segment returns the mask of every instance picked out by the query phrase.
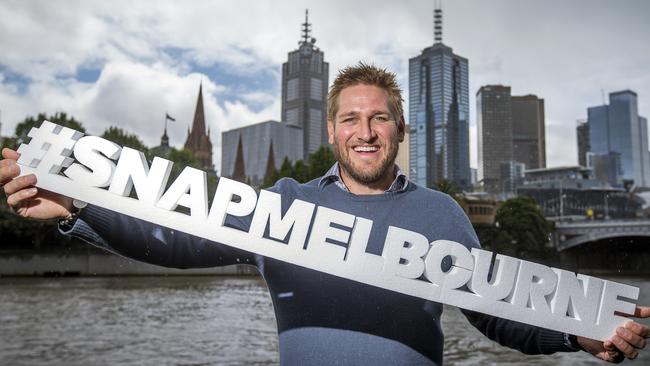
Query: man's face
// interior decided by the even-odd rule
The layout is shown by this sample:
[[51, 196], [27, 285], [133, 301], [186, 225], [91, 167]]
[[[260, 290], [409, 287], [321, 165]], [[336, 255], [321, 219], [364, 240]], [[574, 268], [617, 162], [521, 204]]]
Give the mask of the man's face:
[[328, 121], [329, 143], [334, 145], [334, 152], [342, 170], [342, 174], [351, 178], [359, 183], [368, 185], [392, 178], [394, 162], [397, 154], [399, 142], [403, 141], [404, 135], [404, 122], [401, 117], [393, 115], [389, 107], [387, 92], [378, 87], [360, 84], [343, 89], [338, 98], [338, 110], [333, 121]]

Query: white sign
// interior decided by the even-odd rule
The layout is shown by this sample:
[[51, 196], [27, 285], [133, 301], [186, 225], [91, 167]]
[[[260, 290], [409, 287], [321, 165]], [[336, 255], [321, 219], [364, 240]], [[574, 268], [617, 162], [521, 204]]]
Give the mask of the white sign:
[[[142, 153], [95, 136], [84, 136], [80, 132], [45, 121], [41, 126], [30, 131], [31, 142], [19, 146], [21, 174], [37, 174], [39, 187], [102, 207], [237, 248], [318, 271], [397, 292], [521, 322], [604, 341], [613, 335], [616, 327], [624, 324], [627, 319], [614, 313], [634, 314], [635, 303], [620, 299], [638, 300], [639, 288], [571, 272], [497, 254], [492, 279], [487, 281], [493, 253], [479, 249], [469, 250], [462, 244], [446, 240], [429, 241], [423, 234], [389, 225], [381, 256], [365, 252], [373, 221], [366, 218], [296, 199], [282, 217], [280, 194], [263, 190], [258, 194], [251, 186], [221, 177], [215, 193], [212, 206], [208, 208], [207, 173], [187, 166], [166, 190], [173, 162], [156, 157], [150, 166]], [[224, 226], [227, 214], [241, 217], [252, 215], [252, 223], [248, 232]], [[448, 256], [454, 261], [451, 269], [445, 272], [441, 268], [441, 261]], [[329, 243], [328, 239], [347, 243], [347, 248]], [[178, 205], [189, 209], [189, 214], [174, 211]], [[134, 188], [138, 199], [128, 197]], [[264, 232], [268, 225], [270, 237], [264, 238]], [[288, 243], [281, 242], [290, 233]]]

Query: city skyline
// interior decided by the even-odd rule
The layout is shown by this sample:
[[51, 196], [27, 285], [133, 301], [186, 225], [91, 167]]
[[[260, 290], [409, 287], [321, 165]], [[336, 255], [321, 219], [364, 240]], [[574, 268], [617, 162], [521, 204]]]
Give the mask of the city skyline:
[[[69, 3], [70, 7], [47, 3], [0, 4], [1, 32], [12, 36], [0, 38], [0, 109], [2, 113], [2, 135], [12, 135], [14, 126], [28, 115], [65, 111], [82, 121], [91, 133], [99, 134], [111, 124], [139, 134], [148, 146], [158, 145], [166, 112], [178, 120], [169, 124], [170, 144], [181, 146], [193, 114], [197, 87], [203, 80], [206, 116], [215, 146], [214, 162], [220, 162], [221, 144], [219, 132], [280, 117], [281, 65], [300, 37], [300, 24], [308, 7], [319, 46], [326, 54], [331, 70], [330, 81], [340, 67], [362, 60], [395, 70], [408, 102], [408, 59], [433, 44], [433, 1], [423, 1], [405, 5], [361, 1], [356, 3], [302, 1], [265, 4], [242, 2], [235, 7], [222, 3], [181, 5], [170, 2], [151, 8], [142, 5]], [[586, 107], [602, 103], [601, 94], [630, 88], [639, 95], [639, 115], [650, 116], [650, 48], [642, 38], [650, 29], [642, 17], [650, 11], [650, 4], [639, 2], [517, 2], [444, 2], [444, 43], [469, 60], [470, 132], [471, 167], [477, 167], [475, 93], [482, 84], [510, 84], [513, 94], [533, 93], [546, 100], [547, 166], [577, 164], [575, 120], [586, 117]], [[366, 14], [360, 22], [357, 16], [362, 10]]]

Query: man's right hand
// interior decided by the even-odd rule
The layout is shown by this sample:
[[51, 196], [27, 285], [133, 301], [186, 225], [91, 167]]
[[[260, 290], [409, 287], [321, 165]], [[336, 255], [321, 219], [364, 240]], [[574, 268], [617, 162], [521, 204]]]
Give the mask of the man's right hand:
[[72, 209], [72, 199], [52, 192], [36, 188], [36, 176], [32, 174], [19, 177], [20, 173], [20, 168], [17, 163], [19, 156], [17, 152], [5, 147], [2, 151], [3, 160], [0, 160], [0, 185], [7, 196], [7, 204], [11, 207], [14, 212], [23, 217], [44, 220], [44, 219], [63, 218], [69, 217]]

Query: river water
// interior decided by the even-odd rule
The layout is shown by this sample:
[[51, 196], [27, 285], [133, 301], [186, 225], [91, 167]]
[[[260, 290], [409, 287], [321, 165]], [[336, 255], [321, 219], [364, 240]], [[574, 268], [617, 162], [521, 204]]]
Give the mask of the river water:
[[[257, 277], [194, 277], [27, 278], [0, 278], [0, 365], [261, 365], [278, 363], [276, 327], [270, 298], [262, 281]], [[478, 333], [455, 308], [447, 307], [443, 317], [443, 326], [447, 335], [445, 347], [445, 365], [503, 364], [520, 365], [603, 365], [588, 354], [559, 354], [548, 356], [526, 356], [498, 345]], [[650, 304], [650, 278], [614, 278], [621, 282], [641, 287], [640, 304]], [[634, 364], [650, 365], [650, 352], [646, 352]]]

